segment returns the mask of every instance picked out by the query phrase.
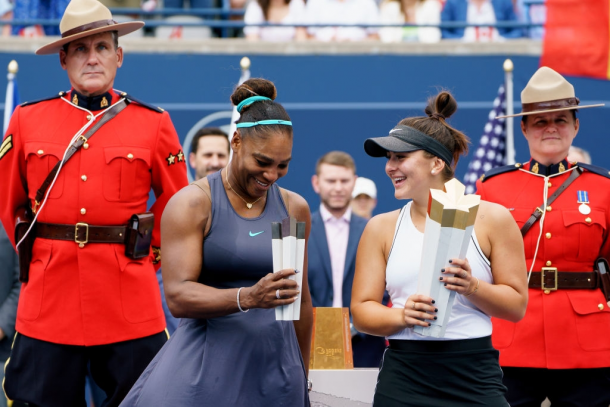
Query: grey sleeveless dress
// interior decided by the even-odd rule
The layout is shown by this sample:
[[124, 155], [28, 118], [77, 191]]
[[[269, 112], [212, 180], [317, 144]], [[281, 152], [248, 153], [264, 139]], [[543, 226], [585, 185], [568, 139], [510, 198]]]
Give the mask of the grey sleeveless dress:
[[[143, 373], [122, 403], [120, 407], [193, 406], [287, 406], [292, 407], [309, 406], [305, 370], [293, 323], [289, 321], [275, 321], [275, 309], [252, 309], [246, 313], [239, 312], [222, 317], [207, 319], [182, 319], [178, 328]], [[266, 207], [260, 217], [249, 219], [243, 218], [236, 213], [230, 203], [218, 172], [208, 176], [212, 195], [212, 224], [203, 246], [203, 263], [199, 282], [220, 289], [252, 286], [261, 278], [272, 271], [271, 222], [277, 222], [288, 216], [279, 188], [274, 184], [268, 193]]]

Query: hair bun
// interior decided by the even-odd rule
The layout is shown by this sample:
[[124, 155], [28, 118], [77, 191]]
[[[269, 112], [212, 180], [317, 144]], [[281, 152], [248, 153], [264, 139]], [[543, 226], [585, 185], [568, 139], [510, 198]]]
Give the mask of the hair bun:
[[230, 98], [232, 103], [236, 106], [244, 100], [253, 96], [264, 96], [274, 100], [277, 96], [277, 91], [274, 83], [268, 80], [260, 78], [252, 78], [237, 86]]
[[445, 119], [451, 117], [451, 115], [455, 113], [457, 109], [457, 102], [450, 92], [446, 91], [440, 91], [436, 96], [432, 97], [428, 100], [428, 104], [426, 108], [425, 107], [425, 112], [429, 117], [439, 119]]

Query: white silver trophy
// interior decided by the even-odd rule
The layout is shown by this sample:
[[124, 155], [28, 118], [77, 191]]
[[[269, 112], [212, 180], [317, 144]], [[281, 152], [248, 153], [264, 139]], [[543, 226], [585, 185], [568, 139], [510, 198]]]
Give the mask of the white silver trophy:
[[[434, 298], [437, 310], [437, 320], [431, 321], [430, 327], [415, 326], [414, 331], [420, 335], [440, 338], [444, 337], [456, 292], [444, 288], [444, 282], [440, 280], [442, 269], [450, 266], [449, 260], [455, 258], [464, 259], [467, 252], [480, 202], [480, 195], [465, 195], [465, 186], [455, 179], [445, 182], [445, 191], [431, 189], [429, 199], [417, 292]], [[454, 276], [450, 274], [446, 277]]]
[[[300, 272], [287, 278], [297, 282], [298, 286], [302, 285], [305, 247], [305, 223], [296, 221], [296, 219], [290, 217], [282, 220], [282, 223], [276, 222], [272, 222], [272, 242], [273, 264], [273, 271], [278, 272], [283, 269], [295, 269]], [[287, 305], [276, 307], [276, 320], [300, 320], [301, 295], [299, 294], [296, 301]]]

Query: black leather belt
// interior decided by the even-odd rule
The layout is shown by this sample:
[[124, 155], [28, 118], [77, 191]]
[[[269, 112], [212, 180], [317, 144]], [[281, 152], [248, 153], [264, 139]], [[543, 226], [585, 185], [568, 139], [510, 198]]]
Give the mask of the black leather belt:
[[587, 272], [564, 272], [557, 271], [557, 268], [551, 267], [544, 267], [541, 272], [532, 272], [528, 286], [530, 288], [539, 288], [543, 290], [553, 291], [559, 289], [595, 289], [599, 287], [599, 280], [597, 271]]
[[81, 245], [89, 243], [125, 243], [126, 230], [126, 226], [95, 226], [84, 223], [78, 223], [74, 225], [41, 223], [37, 223], [35, 227], [36, 229], [36, 236], [41, 238], [59, 240], [73, 241]]

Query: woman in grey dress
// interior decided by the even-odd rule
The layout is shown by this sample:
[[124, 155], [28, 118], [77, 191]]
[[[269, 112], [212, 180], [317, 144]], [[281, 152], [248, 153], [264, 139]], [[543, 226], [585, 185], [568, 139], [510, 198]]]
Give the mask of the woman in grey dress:
[[[233, 158], [227, 167], [182, 189], [169, 202], [162, 218], [163, 276], [168, 305], [174, 316], [183, 318], [177, 330], [144, 372], [121, 405], [125, 407], [148, 406], [309, 406], [307, 378], [312, 322], [312, 310], [306, 271], [289, 269], [272, 274], [271, 222], [278, 222], [290, 215], [306, 223], [306, 237], [311, 229], [309, 207], [301, 196], [278, 187], [275, 182], [287, 173], [292, 151], [292, 128], [289, 117], [281, 105], [274, 102], [276, 91], [274, 84], [264, 79], [251, 79], [236, 88], [231, 99], [241, 113], [231, 144]], [[301, 315], [298, 321], [276, 321], [274, 307], [294, 302], [297, 296], [301, 296]], [[297, 272], [304, 273], [301, 287], [294, 281], [285, 278]]]

